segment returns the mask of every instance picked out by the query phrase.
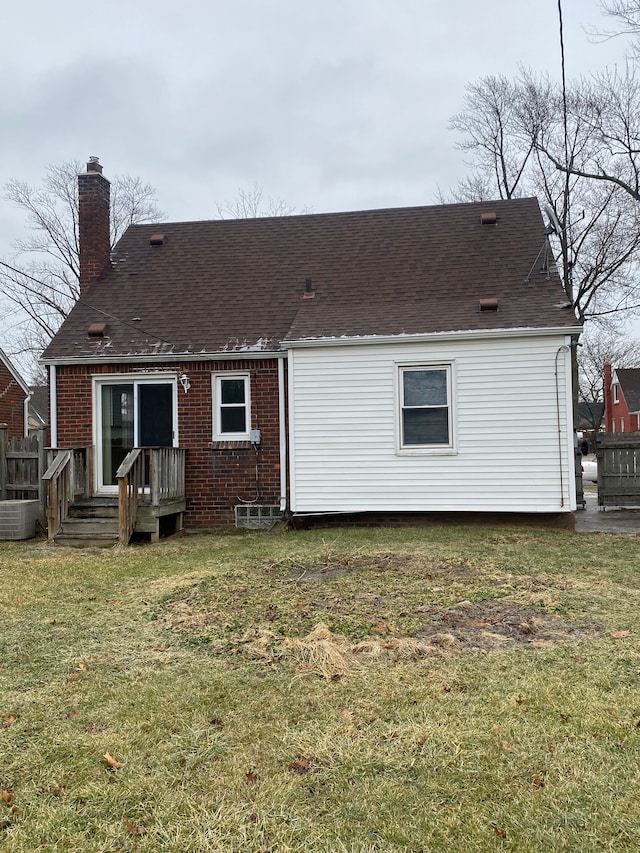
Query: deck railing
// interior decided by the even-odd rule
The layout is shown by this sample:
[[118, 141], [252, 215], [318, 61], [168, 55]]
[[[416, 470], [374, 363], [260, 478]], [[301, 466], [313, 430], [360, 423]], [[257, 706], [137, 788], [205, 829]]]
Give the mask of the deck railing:
[[129, 452], [116, 472], [118, 483], [119, 505], [119, 540], [123, 545], [128, 543], [135, 528], [138, 507], [141, 503], [159, 507], [162, 502], [185, 497], [185, 450], [181, 448], [159, 447], [157, 448], [136, 448]]
[[[135, 528], [138, 506], [142, 504], [158, 507], [163, 503], [185, 498], [185, 450], [181, 448], [158, 447], [154, 448], [137, 448], [130, 451], [117, 470], [119, 513], [119, 541], [124, 544], [128, 543]], [[48, 538], [53, 539], [59, 533], [63, 521], [67, 518], [69, 506], [79, 497], [90, 497], [93, 493], [92, 473], [93, 467], [93, 447], [77, 447], [49, 451], [49, 465], [43, 477], [47, 494], [47, 516]]]
[[144, 459], [142, 449], [136, 448], [129, 452], [117, 470], [116, 475], [118, 482], [118, 493], [119, 543], [128, 544], [136, 524], [138, 497], [144, 491], [143, 464]]
[[92, 447], [78, 447], [58, 450], [54, 449], [49, 450], [49, 465], [42, 478], [45, 484], [47, 499], [47, 519], [48, 539], [53, 539], [59, 531], [62, 523], [67, 516], [69, 504], [73, 502], [77, 497], [87, 497], [91, 492]]

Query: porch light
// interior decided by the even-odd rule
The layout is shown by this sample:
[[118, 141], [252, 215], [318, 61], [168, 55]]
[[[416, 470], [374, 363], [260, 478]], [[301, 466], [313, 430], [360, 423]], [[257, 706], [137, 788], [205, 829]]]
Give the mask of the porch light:
[[191, 386], [187, 375], [188, 374], [184, 373], [179, 377], [179, 381], [186, 395], [189, 390]]

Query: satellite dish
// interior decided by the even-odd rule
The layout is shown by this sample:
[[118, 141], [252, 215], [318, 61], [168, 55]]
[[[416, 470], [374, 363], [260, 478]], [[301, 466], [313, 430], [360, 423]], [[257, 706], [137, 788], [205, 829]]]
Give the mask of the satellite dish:
[[560, 235], [562, 231], [558, 218], [553, 208], [546, 204], [544, 206], [544, 210], [549, 220], [546, 231], [547, 235], [554, 233]]

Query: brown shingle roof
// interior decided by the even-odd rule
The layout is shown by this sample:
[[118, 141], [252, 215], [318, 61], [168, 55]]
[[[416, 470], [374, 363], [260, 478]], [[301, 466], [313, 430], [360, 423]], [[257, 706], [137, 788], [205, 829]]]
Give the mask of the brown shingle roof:
[[[415, 334], [446, 331], [577, 326], [554, 269], [549, 278], [539, 272], [544, 244], [544, 224], [535, 199], [239, 220], [225, 220], [131, 226], [115, 249], [112, 269], [78, 302], [43, 356], [53, 358], [277, 350], [288, 340], [324, 337]], [[91, 323], [108, 322], [106, 338], [89, 338], [87, 331]], [[498, 311], [480, 310], [479, 299], [498, 299]], [[481, 213], [496, 212], [497, 224], [481, 224]], [[311, 278], [312, 297], [303, 298], [306, 278]], [[162, 231], [161, 245], [154, 238]]]

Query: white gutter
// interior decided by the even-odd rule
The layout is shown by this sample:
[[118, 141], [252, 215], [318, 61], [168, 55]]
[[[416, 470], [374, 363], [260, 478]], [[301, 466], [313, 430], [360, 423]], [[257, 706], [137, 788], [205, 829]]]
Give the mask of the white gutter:
[[57, 400], [56, 367], [52, 363], [49, 368], [50, 405], [50, 440], [52, 448], [56, 448], [58, 443], [57, 428]]
[[166, 362], [170, 363], [208, 361], [280, 359], [286, 358], [286, 352], [280, 351], [231, 351], [225, 352], [170, 354], [155, 353], [130, 355], [122, 355], [111, 357], [106, 354], [87, 357], [67, 357], [40, 359], [40, 363], [44, 365], [72, 366], [81, 365], [129, 364]]
[[286, 423], [285, 388], [285, 380], [284, 361], [281, 357], [278, 362], [278, 382], [279, 404], [279, 430], [280, 452], [280, 511], [283, 512], [287, 509], [287, 456]]
[[526, 338], [565, 335], [580, 335], [583, 330], [582, 326], [563, 326], [547, 328], [508, 328], [488, 330], [473, 330], [411, 334], [403, 334], [383, 336], [379, 335], [324, 337], [284, 341], [282, 345], [291, 349], [327, 346], [342, 346], [395, 343], [432, 343], [465, 340], [480, 340], [510, 337]]

